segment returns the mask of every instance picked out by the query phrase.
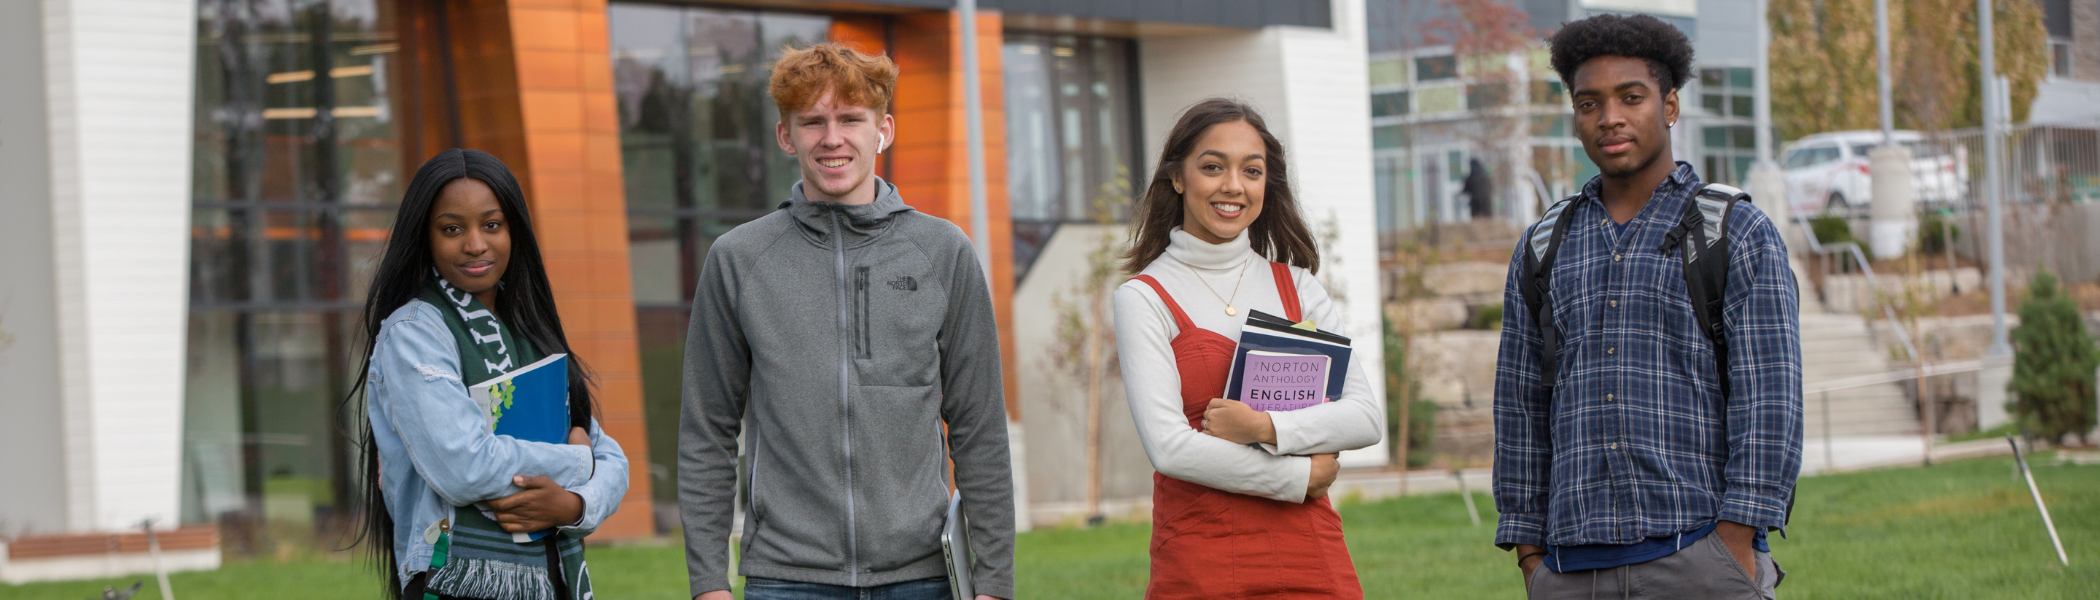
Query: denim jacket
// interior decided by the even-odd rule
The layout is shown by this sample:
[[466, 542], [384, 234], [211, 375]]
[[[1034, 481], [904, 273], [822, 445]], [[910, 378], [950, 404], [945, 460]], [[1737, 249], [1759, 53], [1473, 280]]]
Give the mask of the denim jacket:
[[544, 476], [581, 497], [585, 506], [580, 522], [560, 529], [561, 534], [579, 538], [588, 535], [616, 510], [628, 487], [628, 462], [618, 444], [593, 420], [589, 429], [592, 447], [524, 441], [492, 434], [461, 380], [457, 344], [434, 306], [413, 299], [385, 319], [375, 342], [367, 375], [367, 410], [380, 456], [381, 485], [388, 510], [393, 519], [399, 584], [404, 584], [412, 574], [429, 569], [434, 545], [424, 534], [440, 520], [452, 518], [454, 507], [501, 498], [523, 491], [511, 483], [514, 475]]

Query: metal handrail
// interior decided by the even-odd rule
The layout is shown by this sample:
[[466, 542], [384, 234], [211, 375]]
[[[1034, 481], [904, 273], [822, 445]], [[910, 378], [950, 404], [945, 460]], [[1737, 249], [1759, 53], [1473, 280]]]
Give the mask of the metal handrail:
[[1861, 270], [1867, 281], [1869, 288], [1877, 294], [1877, 301], [1911, 363], [1923, 365], [1923, 358], [1895, 315], [1892, 307], [1884, 298], [1880, 298], [1881, 288], [1865, 254], [1856, 242], [1840, 242], [1826, 246], [1819, 241], [1805, 213], [1796, 212], [1792, 215], [1797, 222], [1812, 252], [1827, 257], [1834, 254], [1849, 253]]
[[1826, 381], [1803, 385], [1803, 395], [1851, 389], [1911, 380], [1921, 377], [1929, 377], [1982, 371], [1984, 367], [1981, 360], [1966, 360], [1927, 365], [1919, 369], [1902, 369]]
[[[1803, 385], [1803, 401], [1810, 395], [1820, 396], [1821, 425], [1824, 453], [1824, 469], [1828, 472], [1835, 470], [1832, 419], [1830, 413], [1830, 392], [1938, 376], [1982, 371], [1985, 367], [1982, 360], [1966, 360], [1927, 365], [1922, 363], [1917, 369], [1902, 369]], [[1930, 464], [1930, 455], [1933, 444], [1933, 427], [1928, 418], [1927, 422], [1921, 422], [1921, 435], [1925, 443], [1927, 464]], [[1920, 393], [1918, 400], [1923, 407], [1930, 401]]]

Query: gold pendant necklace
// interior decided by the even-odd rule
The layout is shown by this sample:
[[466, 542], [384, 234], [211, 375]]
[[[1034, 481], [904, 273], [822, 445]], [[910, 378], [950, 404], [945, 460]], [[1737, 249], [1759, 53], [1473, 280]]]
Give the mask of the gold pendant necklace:
[[1184, 265], [1196, 278], [1203, 285], [1225, 304], [1225, 313], [1229, 316], [1236, 316], [1237, 311], [1233, 304], [1240, 285], [1244, 279], [1244, 272], [1251, 260], [1244, 260], [1236, 282], [1233, 293], [1230, 299], [1217, 293], [1214, 287], [1210, 286], [1194, 268], [1186, 263]]

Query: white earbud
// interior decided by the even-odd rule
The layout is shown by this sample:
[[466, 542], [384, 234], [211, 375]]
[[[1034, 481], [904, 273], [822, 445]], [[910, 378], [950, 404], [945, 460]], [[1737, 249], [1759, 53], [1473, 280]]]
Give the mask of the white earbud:
[[882, 133], [878, 132], [878, 143], [877, 154], [880, 155], [886, 145], [886, 137]]

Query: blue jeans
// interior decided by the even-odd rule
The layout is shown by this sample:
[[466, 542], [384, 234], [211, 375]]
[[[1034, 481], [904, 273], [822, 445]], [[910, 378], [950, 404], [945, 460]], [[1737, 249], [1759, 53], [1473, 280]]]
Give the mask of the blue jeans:
[[744, 589], [744, 600], [949, 600], [951, 592], [945, 577], [902, 582], [883, 586], [859, 588], [758, 578], [747, 578]]

